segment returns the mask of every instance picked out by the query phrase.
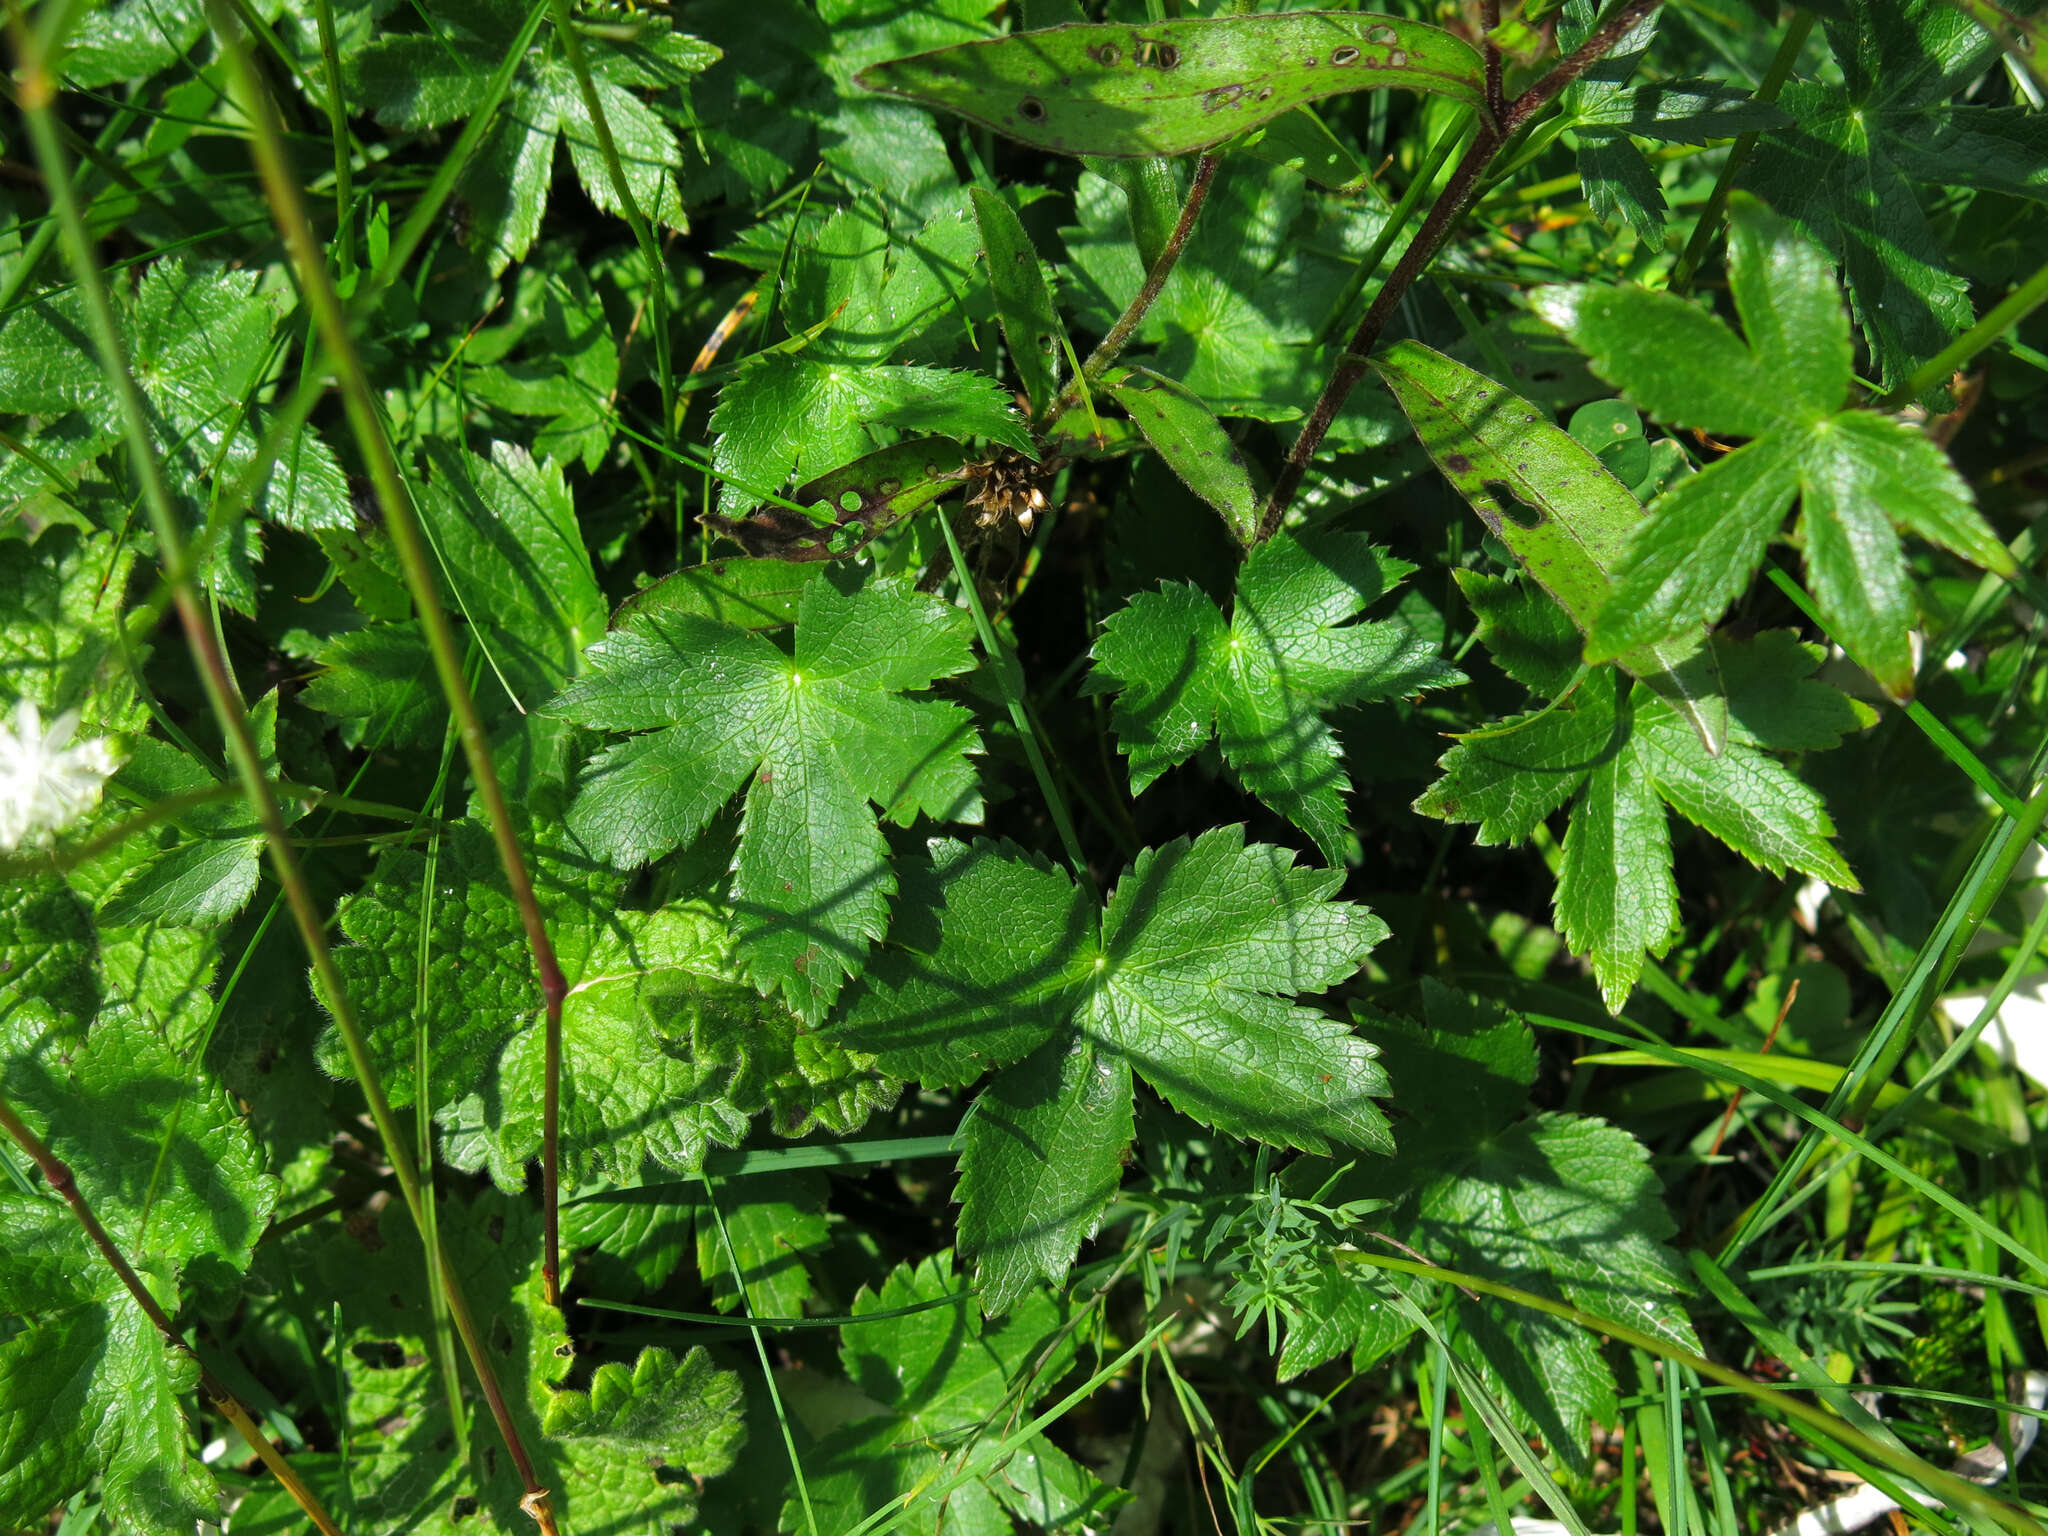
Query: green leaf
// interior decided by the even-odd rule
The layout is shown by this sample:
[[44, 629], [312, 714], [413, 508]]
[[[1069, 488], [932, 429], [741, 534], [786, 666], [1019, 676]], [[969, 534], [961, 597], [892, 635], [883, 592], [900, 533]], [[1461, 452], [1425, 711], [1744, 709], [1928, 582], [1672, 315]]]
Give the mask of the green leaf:
[[1524, 841], [1556, 809], [1571, 804], [1555, 901], [1558, 924], [1574, 951], [1589, 956], [1610, 1012], [1624, 1006], [1646, 953], [1660, 953], [1675, 930], [1677, 914], [1668, 832], [1660, 801], [1756, 864], [1781, 874], [1789, 867], [1849, 890], [1856, 879], [1832, 845], [1834, 827], [1819, 796], [1758, 746], [1826, 746], [1860, 718], [1846, 700], [1808, 679], [1814, 657], [1793, 657], [1775, 640], [1758, 649], [1724, 645], [1737, 690], [1729, 699], [1732, 725], [1723, 751], [1713, 754], [1677, 708], [1641, 686], [1621, 696], [1612, 672], [1595, 673], [1553, 706], [1468, 736], [1440, 760], [1441, 776], [1414, 805], [1422, 813], [1477, 825], [1480, 843]]
[[837, 568], [802, 592], [791, 654], [753, 632], [683, 613], [636, 612], [587, 655], [590, 673], [559, 696], [555, 713], [595, 729], [645, 732], [608, 749], [594, 762], [569, 816], [570, 829], [600, 853], [622, 865], [658, 856], [694, 837], [718, 808], [746, 785], [745, 811], [731, 894], [741, 965], [760, 987], [780, 989], [800, 1016], [817, 1022], [886, 926], [886, 901], [895, 886], [876, 814], [906, 826], [921, 814], [944, 820], [979, 819], [979, 794], [969, 756], [980, 748], [968, 711], [948, 701], [902, 697], [972, 667], [968, 620], [959, 610], [891, 578], [858, 585], [859, 573]]
[[1341, 862], [1347, 832], [1343, 796], [1349, 788], [1337, 740], [1322, 716], [1343, 704], [1402, 697], [1461, 681], [1462, 675], [1435, 656], [1436, 647], [1398, 618], [1358, 622], [1358, 615], [1381, 599], [1412, 567], [1384, 555], [1360, 535], [1322, 533], [1300, 537], [1287, 533], [1254, 547], [1241, 570], [1233, 613], [1228, 621], [1196, 587], [1173, 585], [1139, 595], [1108, 621], [1092, 652], [1097, 668], [1090, 689], [1117, 692], [1114, 719], [1120, 748], [1128, 755], [1134, 794], [1216, 737], [1226, 761], [1244, 787], [1311, 835], [1332, 863]]
[[[1500, 1131], [1477, 1131], [1463, 1157], [1437, 1168], [1420, 1193], [1410, 1241], [1448, 1267], [1500, 1280], [1626, 1322], [1683, 1350], [1699, 1349], [1681, 1300], [1690, 1287], [1666, 1242], [1676, 1232], [1645, 1151], [1628, 1133], [1596, 1119], [1543, 1113]], [[1581, 1328], [1494, 1300], [1459, 1298], [1450, 1304], [1459, 1322], [1461, 1351], [1482, 1367], [1517, 1420], [1543, 1437], [1551, 1454], [1583, 1472], [1589, 1466], [1588, 1445], [1594, 1424], [1612, 1422], [1617, 1409], [1615, 1380], [1595, 1338]]]
[[1292, 13], [1180, 20], [1143, 25], [1067, 25], [956, 46], [870, 66], [855, 77], [857, 84], [949, 111], [1039, 149], [1070, 155], [1142, 156], [1183, 154], [1206, 148], [1308, 103], [1338, 94], [1398, 86], [1482, 105], [1483, 72], [1472, 46], [1447, 31], [1398, 18], [1368, 14]]
[[[1539, 410], [1494, 381], [1414, 341], [1400, 341], [1379, 354], [1372, 365], [1393, 391], [1433, 459], [1486, 524], [1585, 633], [1598, 634], [1602, 613], [1618, 603], [1615, 575], [1643, 518], [1642, 506], [1590, 448], [1550, 423]], [[1683, 709], [1710, 750], [1718, 750], [1726, 734], [1726, 708], [1711, 670], [1699, 659], [1704, 636], [1682, 636], [1674, 623], [1658, 630], [1647, 643], [1595, 656], [1589, 643], [1588, 660], [1612, 659]]]
[[[565, 1527], [655, 1536], [695, 1519], [702, 1480], [728, 1470], [742, 1437], [739, 1379], [697, 1347], [679, 1356], [659, 1347], [597, 1365], [583, 1391], [560, 1386], [575, 1354], [560, 1313], [543, 1302], [538, 1272], [539, 1216], [525, 1201], [487, 1191], [471, 1204], [442, 1196], [437, 1217], [445, 1244], [538, 1477]], [[342, 1475], [362, 1523], [447, 1536], [478, 1527], [510, 1531], [520, 1519], [521, 1484], [502, 1446], [481, 1450], [492, 1430], [479, 1402], [468, 1405], [479, 1463], [473, 1480], [456, 1452], [441, 1381], [434, 1367], [436, 1318], [426, 1292], [426, 1265], [416, 1232], [399, 1208], [387, 1208], [381, 1220], [297, 1246], [293, 1264], [338, 1302], [342, 1323], [334, 1354], [346, 1377], [348, 1465], [307, 1460], [340, 1488]]]
[[[763, 505], [746, 519], [736, 521], [712, 512], [700, 514], [700, 521], [733, 539], [782, 574], [757, 578], [768, 606], [736, 594], [729, 604], [736, 622], [763, 628], [750, 614], [779, 613], [784, 624], [794, 618], [794, 588], [817, 572], [794, 569], [788, 562], [820, 561], [858, 553], [877, 537], [960, 489], [970, 455], [959, 444], [942, 438], [922, 436], [876, 450], [797, 487], [787, 499], [806, 510], [800, 513], [778, 505]], [[708, 599], [706, 578], [681, 573]], [[724, 562], [744, 574], [748, 562]], [[721, 575], [713, 583], [721, 591], [730, 583]], [[615, 617], [643, 601], [635, 597]], [[692, 609], [721, 616], [701, 606]]]
[[[915, 1265], [899, 1265], [878, 1290], [863, 1289], [851, 1308], [857, 1318], [959, 1296], [958, 1302], [844, 1327], [840, 1360], [857, 1393], [835, 1400], [814, 1389], [793, 1397], [795, 1416], [823, 1434], [804, 1462], [810, 1505], [820, 1536], [840, 1536], [877, 1509], [903, 1505], [903, 1529], [929, 1536], [942, 1532], [1005, 1533], [1014, 1528], [1005, 1510], [1053, 1499], [1055, 1509], [1078, 1501], [1083, 1515], [1108, 1509], [1115, 1497], [1040, 1436], [1029, 1436], [1011, 1457], [997, 1457], [995, 1448], [1058, 1381], [1070, 1353], [1054, 1344], [1063, 1313], [1041, 1294], [1030, 1294], [1001, 1322], [984, 1322], [972, 1306], [946, 1251]], [[784, 1528], [806, 1529], [805, 1505], [792, 1498], [782, 1513]], [[1060, 1468], [1050, 1488], [1035, 1470], [1040, 1462]], [[932, 1485], [964, 1475], [968, 1481], [944, 1495]]]
[[[825, 1211], [827, 1181], [821, 1173], [811, 1170], [793, 1173], [754, 1175], [739, 1187], [746, 1197], [722, 1211], [723, 1231], [708, 1209], [700, 1210], [696, 1225], [696, 1270], [712, 1291], [713, 1303], [720, 1311], [744, 1310], [756, 1316], [800, 1316], [813, 1288], [804, 1257], [820, 1253], [827, 1245], [831, 1231]], [[739, 1266], [737, 1279], [725, 1244], [728, 1237]], [[746, 1304], [743, 1310], [739, 1280], [744, 1282]]]
[[1792, 80], [1779, 98], [1796, 125], [1765, 138], [1741, 178], [1841, 265], [1857, 317], [1874, 353], [1883, 387], [1893, 387], [1969, 325], [1974, 316], [1966, 285], [1922, 203], [1928, 192], [1945, 201], [1955, 189], [1990, 188], [2038, 201], [2048, 199], [2048, 134], [2038, 114], [2025, 107], [1956, 106], [1950, 101], [1985, 65], [1996, 44], [1959, 11], [1935, 0], [1846, 0], [1825, 22], [1829, 43], [1842, 68], [1840, 85]]
[[1219, 512], [1239, 544], [1255, 543], [1262, 503], [1241, 453], [1202, 401], [1188, 389], [1150, 370], [1134, 367], [1121, 370], [1106, 384], [1113, 398], [1127, 410], [1149, 443], [1190, 489]]
[[1545, 592], [1532, 582], [1505, 580], [1462, 569], [1453, 574], [1461, 594], [1472, 609], [1480, 638], [1495, 663], [1510, 677], [1543, 698], [1558, 698], [1569, 687], [1579, 672], [1581, 640], [1567, 613]]
[[1036, 250], [1012, 206], [997, 194], [976, 186], [971, 192], [983, 258], [1012, 361], [1034, 414], [1045, 409], [1057, 389], [1065, 331], [1051, 297]]
[[497, 441], [487, 460], [440, 442], [428, 450], [433, 476], [419, 506], [423, 525], [431, 537], [452, 602], [475, 629], [493, 678], [483, 689], [523, 712], [536, 709], [578, 670], [582, 651], [606, 632], [607, 613], [560, 466], [538, 464], [523, 448]]
[[[132, 296], [116, 292], [117, 328], [143, 399], [168, 488], [189, 531], [206, 526], [220, 498], [252, 464], [269, 415], [260, 397], [277, 363], [276, 329], [284, 308], [279, 293], [257, 293], [258, 275], [170, 256], [150, 264]], [[101, 373], [75, 289], [16, 308], [0, 326], [0, 412], [56, 416], [75, 409], [91, 421], [118, 421], [121, 403]], [[304, 429], [257, 485], [253, 511], [301, 531], [352, 527], [355, 517], [340, 465], [315, 431]], [[244, 613], [254, 613], [257, 597], [253, 569], [261, 547], [245, 518], [236, 516], [217, 540], [204, 579], [222, 599]], [[89, 458], [114, 445], [113, 433], [94, 440]]]
[[1604, 660], [1715, 619], [1749, 583], [1799, 489], [1800, 440], [1793, 436], [1773, 432], [1710, 464], [1699, 474], [1682, 480], [1656, 502], [1615, 573], [1613, 588], [1587, 637], [1587, 659]]
[[[1281, 421], [1298, 418], [1329, 370], [1314, 340], [1377, 227], [1377, 219], [1336, 215], [1307, 196], [1299, 175], [1232, 157], [1218, 171], [1194, 232], [1138, 331], [1137, 342], [1158, 349], [1145, 365], [1181, 383], [1218, 415]], [[1083, 173], [1075, 197], [1077, 227], [1061, 230], [1069, 254], [1075, 322], [1105, 332], [1140, 289], [1147, 271], [1133, 245], [1128, 196], [1101, 176]], [[1181, 196], [1168, 169], [1166, 192], [1176, 210]], [[1125, 167], [1135, 174], [1147, 161]]]
[[446, 712], [423, 634], [410, 622], [347, 631], [320, 644], [311, 657], [322, 668], [308, 680], [299, 698], [306, 706], [350, 723], [344, 735], [351, 743], [377, 742], [394, 749], [426, 747], [440, 742]]
[[[196, 1363], [168, 1346], [64, 1207], [50, 1196], [0, 1192], [0, 1312], [19, 1315], [19, 1325], [0, 1346], [0, 1522], [27, 1527], [97, 1476], [109, 1516], [136, 1530], [170, 1533], [218, 1516], [213, 1476], [197, 1461], [179, 1402], [198, 1384]], [[233, 1100], [220, 1086], [175, 1053], [157, 1028], [120, 1006], [103, 1009], [86, 1032], [75, 1017], [51, 1024], [48, 989], [14, 998], [0, 1029], [0, 1093], [71, 1169], [86, 1202], [168, 1312], [178, 1312], [177, 1282], [214, 1286], [245, 1269], [276, 1202], [277, 1187]]]
[[0, 539], [0, 701], [11, 718], [17, 700], [35, 702], [47, 722], [76, 707], [87, 731], [136, 730], [148, 717], [119, 653], [118, 600], [126, 591], [134, 553], [111, 536], [59, 525], [46, 528], [34, 539]]
[[[933, 870], [905, 892], [923, 910], [904, 919], [831, 1036], [876, 1055], [884, 1069], [937, 1084], [967, 1083], [992, 1067], [1009, 1069], [990, 1089], [997, 1123], [976, 1135], [961, 1225], [982, 1243], [983, 1306], [999, 1311], [1036, 1277], [1058, 1281], [1115, 1183], [1106, 1173], [1109, 1138], [1128, 1126], [1128, 1074], [1141, 1076], [1184, 1113], [1227, 1133], [1321, 1152], [1336, 1144], [1386, 1150], [1385, 1118], [1370, 1100], [1386, 1092], [1370, 1046], [1322, 1015], [1287, 998], [1342, 982], [1387, 930], [1365, 910], [1331, 899], [1341, 876], [1295, 867], [1286, 851], [1243, 841], [1243, 828], [1227, 827], [1143, 853], [1111, 894], [1099, 926], [1067, 876], [992, 845], [935, 844]], [[1031, 1142], [1071, 1149], [1077, 1166], [1041, 1176], [1060, 1203], [1049, 1213], [1009, 1204]]]
[[876, 429], [933, 434], [961, 440], [983, 437], [1030, 455], [1030, 438], [998, 384], [984, 376], [925, 367], [873, 366], [820, 362], [780, 352], [749, 358], [722, 391], [710, 425], [720, 434], [714, 450], [714, 469], [723, 479], [718, 510], [729, 517], [744, 514], [758, 501], [780, 492], [798, 472], [811, 479], [847, 464], [880, 445]]
[[[1587, 642], [1588, 659], [1600, 660], [1686, 632], [1694, 621], [1711, 620], [1748, 584], [1795, 495], [1801, 498], [1800, 530], [1818, 605], [1836, 638], [1896, 698], [1909, 694], [1914, 675], [1906, 636], [1916, 615], [1894, 526], [1902, 526], [2004, 575], [2012, 570], [2011, 555], [1970, 503], [1968, 488], [1937, 447], [1911, 429], [1868, 412], [1838, 409], [1850, 381], [1850, 337], [1825, 258], [1790, 224], [1745, 195], [1731, 199], [1730, 285], [1749, 340], [1742, 344], [1716, 320], [1669, 297], [1626, 288], [1552, 288], [1538, 293], [1538, 309], [1589, 353], [1596, 370], [1660, 417], [1756, 439], [1670, 488], [1636, 532]], [[1698, 331], [1689, 347], [1678, 331]]]

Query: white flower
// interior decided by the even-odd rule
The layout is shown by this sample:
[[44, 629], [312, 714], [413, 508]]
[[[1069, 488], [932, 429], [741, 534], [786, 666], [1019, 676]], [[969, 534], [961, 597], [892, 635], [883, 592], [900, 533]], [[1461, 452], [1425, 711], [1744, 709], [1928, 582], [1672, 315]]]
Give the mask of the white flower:
[[25, 844], [46, 844], [54, 833], [98, 804], [104, 782], [120, 766], [111, 742], [103, 738], [72, 744], [79, 717], [75, 709], [59, 716], [45, 733], [38, 706], [26, 698], [17, 704], [12, 727], [0, 719], [0, 851], [11, 852]]

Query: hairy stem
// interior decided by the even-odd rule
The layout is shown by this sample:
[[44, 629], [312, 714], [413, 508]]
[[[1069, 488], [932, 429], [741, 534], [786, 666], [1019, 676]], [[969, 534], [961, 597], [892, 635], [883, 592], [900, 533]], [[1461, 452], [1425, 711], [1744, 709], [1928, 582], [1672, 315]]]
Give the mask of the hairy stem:
[[[70, 1209], [96, 1250], [167, 1344], [198, 1364], [195, 1354], [117, 1246], [77, 1186], [73, 1172], [23, 1120], [6, 1100], [0, 1097], [0, 1127], [37, 1166], [48, 1186]], [[244, 1438], [254, 1452], [324, 1536], [342, 1536], [320, 1500], [257, 1427], [235, 1396], [200, 1364], [201, 1389]]]
[[[538, 908], [489, 754], [488, 740], [456, 654], [454, 637], [428, 572], [422, 535], [375, 413], [375, 405], [283, 151], [282, 135], [223, 0], [212, 0], [212, 20], [241, 103], [253, 126], [252, 148], [272, 209], [340, 379], [345, 407], [367, 462], [448, 700], [461, 730], [469, 761], [534, 952], [549, 1010], [557, 1021], [565, 987], [540, 921]], [[259, 768], [250, 793], [261, 798], [266, 835], [327, 1000], [416, 1225], [428, 1233], [418, 1169], [368, 1053], [367, 1041], [341, 981], [316, 910], [286, 840], [274, 801], [263, 793]], [[555, 1536], [552, 1514], [472, 1314], [444, 1254], [441, 1260], [450, 1311], [527, 1495], [523, 1503], [548, 1536]], [[247, 718], [236, 705], [241, 737], [248, 736]], [[247, 748], [254, 769], [253, 740]]]
[[1079, 374], [1049, 407], [1039, 427], [1046, 434], [1102, 376], [1134, 335], [1170, 276], [1190, 236], [1207, 197], [1220, 162], [1220, 155], [1203, 155], [1198, 161], [1176, 225], [1145, 277], [1137, 293], [1081, 367]]
[[1278, 530], [1316, 452], [1352, 389], [1366, 373], [1367, 359], [1401, 299], [1426, 268], [1453, 224], [1471, 205], [1480, 177], [1503, 145], [1539, 111], [1602, 58], [1638, 22], [1658, 6], [1662, 0], [1625, 0], [1570, 54], [1502, 110], [1497, 123], [1481, 122], [1474, 140], [1357, 327], [1291, 449], [1263, 511], [1255, 541], [1270, 539]]

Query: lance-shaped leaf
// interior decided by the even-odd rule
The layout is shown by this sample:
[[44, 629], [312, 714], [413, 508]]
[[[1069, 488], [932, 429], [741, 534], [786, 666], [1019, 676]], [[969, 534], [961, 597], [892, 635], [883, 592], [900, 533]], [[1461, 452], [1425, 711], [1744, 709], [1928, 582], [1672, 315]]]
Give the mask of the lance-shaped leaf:
[[1193, 492], [1217, 510], [1239, 543], [1248, 546], [1256, 537], [1261, 501], [1242, 455], [1209, 408], [1187, 387], [1145, 368], [1121, 369], [1107, 384], [1112, 395], [1127, 411], [1148, 442]]
[[1399, 619], [1359, 621], [1358, 615], [1385, 596], [1413, 567], [1374, 548], [1364, 535], [1322, 532], [1299, 537], [1285, 533], [1254, 548], [1241, 568], [1233, 612], [1228, 619], [1193, 585], [1169, 584], [1138, 596], [1108, 620], [1093, 652], [1096, 665], [1088, 689], [1118, 694], [1113, 717], [1120, 747], [1128, 756], [1134, 794], [1216, 737], [1226, 762], [1245, 788], [1312, 836], [1331, 863], [1341, 863], [1347, 830], [1343, 796], [1349, 789], [1338, 740], [1323, 716], [1343, 704], [1402, 697], [1463, 681], [1463, 674], [1436, 656], [1436, 646]]
[[791, 652], [759, 633], [685, 612], [638, 610], [587, 654], [589, 672], [557, 698], [554, 713], [594, 729], [640, 733], [603, 751], [584, 778], [568, 826], [588, 846], [621, 865], [658, 857], [694, 837], [717, 810], [745, 785], [745, 808], [730, 894], [742, 968], [760, 987], [779, 987], [797, 1013], [816, 1023], [887, 925], [887, 900], [895, 885], [876, 814], [906, 825], [921, 814], [944, 820], [978, 820], [979, 796], [969, 757], [980, 745], [967, 710], [948, 701], [904, 697], [972, 667], [968, 620], [961, 611], [894, 578], [867, 582], [852, 567], [835, 567], [800, 596]]
[[1012, 361], [1034, 414], [1043, 410], [1054, 396], [1065, 334], [1034, 245], [1015, 211], [1001, 196], [978, 186], [971, 193], [989, 281]]
[[1368, 1043], [1291, 996], [1333, 986], [1350, 976], [1387, 929], [1365, 909], [1332, 899], [1342, 874], [1296, 867], [1286, 849], [1247, 843], [1234, 825], [1142, 853], [1098, 915], [1067, 875], [1002, 845], [934, 843], [932, 866], [906, 882], [905, 914], [849, 1011], [828, 1036], [877, 1055], [885, 1071], [954, 1086], [1001, 1067], [969, 1122], [963, 1159], [962, 1236], [976, 1251], [985, 1309], [1004, 1311], [1039, 1277], [1058, 1281], [1114, 1191], [1131, 1129], [1131, 1076], [1142, 1077], [1179, 1110], [1222, 1131], [1285, 1147], [1389, 1149], [1385, 1119], [1372, 1100], [1388, 1091]]
[[940, 49], [870, 66], [855, 76], [858, 84], [958, 114], [1034, 147], [1063, 154], [1126, 157], [1182, 154], [1205, 149], [1310, 102], [1348, 92], [1399, 87], [1442, 95], [1483, 108], [1483, 68], [1473, 47], [1448, 31], [1396, 17], [1363, 13], [1295, 12], [1168, 21], [1149, 25], [1063, 25]]
[[[1432, 458], [1485, 523], [1585, 633], [1591, 633], [1644, 508], [1596, 454], [1511, 390], [1418, 342], [1400, 340], [1375, 357], [1373, 367], [1392, 390]], [[1637, 647], [1615, 659], [1683, 711], [1711, 753], [1719, 751], [1727, 735], [1726, 709], [1702, 635]]]
[[1851, 383], [1849, 325], [1826, 257], [1790, 224], [1747, 196], [1731, 199], [1730, 286], [1747, 342], [1718, 318], [1674, 296], [1631, 286], [1554, 287], [1538, 291], [1535, 308], [1587, 353], [1595, 369], [1639, 407], [1665, 422], [1753, 440], [1667, 491], [1633, 533], [1587, 639], [1588, 659], [1607, 659], [1682, 636], [1701, 620], [1712, 620], [1747, 585], [1795, 498], [1801, 503], [1797, 529], [1818, 606], [1834, 637], [1897, 699], [1911, 691], [1913, 599], [1896, 530], [1905, 529], [2001, 575], [2014, 572], [2013, 558], [1972, 504], [1970, 491], [1937, 444], [1907, 425], [1869, 412], [1841, 409]]

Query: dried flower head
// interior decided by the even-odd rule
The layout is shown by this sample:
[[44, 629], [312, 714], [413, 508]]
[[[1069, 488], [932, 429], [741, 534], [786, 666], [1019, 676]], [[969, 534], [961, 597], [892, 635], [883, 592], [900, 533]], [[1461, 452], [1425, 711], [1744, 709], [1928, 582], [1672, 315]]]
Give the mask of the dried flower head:
[[1024, 532], [1031, 532], [1036, 515], [1045, 510], [1048, 504], [1041, 483], [1051, 468], [1010, 450], [1000, 450], [987, 459], [967, 467], [966, 473], [969, 489], [965, 505], [977, 509], [976, 524], [982, 527], [991, 527], [1007, 517], [1013, 518]]

